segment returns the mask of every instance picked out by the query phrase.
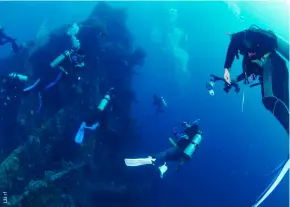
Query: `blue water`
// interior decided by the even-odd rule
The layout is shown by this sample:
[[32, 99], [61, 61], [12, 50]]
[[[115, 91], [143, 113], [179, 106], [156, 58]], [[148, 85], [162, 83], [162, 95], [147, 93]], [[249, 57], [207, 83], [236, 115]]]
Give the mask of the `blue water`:
[[[128, 23], [130, 29], [134, 35], [135, 43], [145, 48], [148, 54], [145, 64], [142, 68], [136, 70], [142, 74], [135, 76], [133, 86], [137, 93], [137, 98], [140, 103], [134, 105], [133, 114], [138, 120], [142, 127], [142, 141], [139, 152], [136, 156], [146, 156], [164, 150], [170, 146], [168, 138], [171, 134], [171, 128], [179, 125], [181, 120], [190, 120], [201, 119], [201, 128], [204, 133], [204, 140], [191, 162], [183, 166], [177, 174], [171, 165], [163, 180], [159, 179], [158, 174], [151, 178], [156, 181], [157, 196], [152, 196], [154, 206], [173, 207], [221, 206], [226, 207], [241, 206], [249, 206], [271, 181], [274, 176], [264, 176], [270, 172], [288, 156], [289, 141], [284, 130], [270, 112], [266, 111], [261, 102], [260, 88], [241, 88], [245, 95], [244, 112], [241, 112], [242, 98], [242, 93], [238, 94], [232, 93], [226, 94], [221, 90], [213, 97], [209, 96], [205, 86], [210, 74], [214, 73], [222, 76], [225, 54], [229, 41], [226, 32], [237, 31], [240, 26], [237, 20], [224, 3], [220, 2], [214, 3], [195, 3], [191, 2], [185, 3], [168, 2], [156, 3], [121, 2], [112, 4], [128, 7]], [[49, 27], [53, 28], [77, 19], [84, 19], [89, 13], [95, 2], [78, 3], [56, 2], [28, 3], [0, 2], [1, 23], [8, 33], [22, 41], [34, 39], [43, 21], [47, 19]], [[180, 23], [188, 36], [187, 50], [189, 54], [189, 69], [191, 73], [191, 82], [181, 89], [175, 81], [175, 75], [171, 73], [173, 65], [159, 53], [159, 50], [149, 39], [155, 21], [162, 21], [165, 10], [172, 7], [178, 8], [180, 13]], [[289, 205], [289, 181], [288, 176], [261, 206], [268, 207], [285, 207]], [[169, 106], [167, 112], [156, 117], [152, 104], [152, 93], [160, 93], [166, 98]], [[247, 25], [264, 23], [256, 21], [260, 19], [246, 12]], [[240, 70], [240, 62], [236, 61], [232, 69], [238, 74]], [[0, 55], [6, 55], [11, 48], [1, 48]]]

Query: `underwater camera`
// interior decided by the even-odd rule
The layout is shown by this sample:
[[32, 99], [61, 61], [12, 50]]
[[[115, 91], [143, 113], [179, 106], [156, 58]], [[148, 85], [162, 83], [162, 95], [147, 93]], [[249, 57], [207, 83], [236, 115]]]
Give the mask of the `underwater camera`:
[[214, 96], [215, 92], [214, 91], [215, 87], [215, 83], [218, 81], [220, 81], [224, 82], [224, 86], [223, 90], [227, 93], [233, 88], [234, 88], [235, 92], [238, 93], [240, 92], [240, 88], [237, 83], [232, 82], [234, 83], [229, 84], [222, 78], [212, 74], [210, 76], [210, 80], [206, 85], [207, 90], [208, 90], [210, 95], [213, 96]]

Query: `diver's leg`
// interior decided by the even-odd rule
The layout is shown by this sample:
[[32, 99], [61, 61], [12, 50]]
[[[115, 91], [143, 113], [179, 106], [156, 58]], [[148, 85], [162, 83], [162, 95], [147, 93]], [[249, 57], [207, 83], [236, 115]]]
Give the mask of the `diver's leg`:
[[164, 174], [168, 169], [168, 168], [166, 164], [169, 161], [179, 161], [181, 160], [182, 150], [178, 147], [172, 147], [161, 153], [160, 153], [156, 156], [156, 160], [154, 162], [155, 165], [159, 167], [158, 168], [160, 172], [160, 176], [162, 179]]
[[170, 161], [176, 161], [180, 160], [180, 157], [177, 156], [179, 151], [177, 147], [173, 147], [166, 150], [155, 155], [150, 156], [146, 158], [129, 159], [125, 159], [125, 164], [128, 166], [136, 166], [153, 164], [159, 167], [163, 165], [167, 162]]
[[263, 68], [263, 74], [262, 91], [263, 103], [266, 109], [272, 112], [273, 114], [284, 128], [289, 135], [289, 78], [289, 74], [288, 69], [284, 60], [276, 53], [272, 53], [267, 59], [265, 64]]
[[158, 155], [161, 155], [161, 157], [159, 157], [159, 162], [160, 164], [165, 162], [172, 161], [180, 161], [182, 157], [182, 152], [183, 152], [181, 148], [177, 147], [172, 147], [163, 152]]

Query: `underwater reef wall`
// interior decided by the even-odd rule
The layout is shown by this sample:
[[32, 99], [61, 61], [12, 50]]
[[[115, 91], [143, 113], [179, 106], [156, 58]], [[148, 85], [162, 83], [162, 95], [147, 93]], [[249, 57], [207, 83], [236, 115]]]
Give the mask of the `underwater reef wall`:
[[[131, 85], [133, 73], [137, 66], [142, 66], [146, 55], [142, 49], [134, 47], [131, 34], [126, 25], [127, 14], [126, 10], [112, 7], [107, 3], [99, 2], [85, 21], [76, 23], [79, 27], [79, 32], [73, 37], [80, 42], [80, 49], [84, 55], [84, 64], [80, 67], [73, 67], [71, 59], [65, 59], [59, 67], [51, 68], [53, 61], [71, 47], [72, 41], [72, 36], [67, 35], [68, 24], [51, 32], [44, 43], [40, 45], [32, 41], [22, 46], [20, 52], [0, 60], [2, 94], [5, 100], [1, 104], [1, 128], [6, 130], [0, 130], [2, 146], [0, 156], [0, 190], [7, 193], [7, 206], [36, 207], [42, 206], [91, 207], [98, 205], [104, 207], [109, 206], [140, 207], [145, 206], [151, 192], [150, 176], [137, 182], [133, 181], [132, 176], [125, 168], [123, 161], [124, 155], [128, 150], [132, 151], [140, 138], [140, 131], [137, 123], [131, 116], [131, 105], [135, 97], [134, 91]], [[74, 137], [83, 120], [89, 120], [100, 101], [106, 93], [113, 86], [115, 97], [112, 106], [104, 113], [106, 124], [102, 125], [94, 132], [87, 134], [82, 144], [74, 143]], [[35, 90], [23, 91], [24, 86], [35, 81], [42, 80]], [[48, 90], [41, 89], [57, 77], [62, 73], [59, 81]], [[26, 77], [25, 83], [21, 82], [20, 78], [11, 80], [11, 73], [20, 74]], [[41, 104], [38, 111], [36, 110], [39, 104], [39, 98], [41, 98]], [[138, 177], [138, 172], [134, 176]]]

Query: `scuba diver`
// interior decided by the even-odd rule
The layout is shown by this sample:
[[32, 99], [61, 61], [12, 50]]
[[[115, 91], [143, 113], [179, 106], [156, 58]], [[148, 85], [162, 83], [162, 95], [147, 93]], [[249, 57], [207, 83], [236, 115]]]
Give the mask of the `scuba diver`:
[[167, 104], [164, 98], [165, 97], [160, 96], [156, 94], [154, 94], [153, 97], [153, 104], [156, 108], [156, 115], [160, 113], [165, 111], [165, 109], [167, 106]]
[[172, 144], [174, 146], [156, 155], [150, 156], [146, 158], [128, 159], [124, 159], [126, 166], [134, 167], [144, 165], [152, 165], [157, 166], [160, 172], [160, 176], [162, 179], [164, 174], [168, 169], [167, 162], [180, 162], [179, 166], [177, 167], [176, 171], [178, 171], [183, 164], [191, 159], [193, 154], [199, 146], [203, 138], [202, 133], [199, 128], [199, 120], [192, 123], [187, 122], [183, 122], [184, 131], [180, 133], [176, 132], [174, 128], [172, 132], [177, 141], [176, 143], [172, 138], [168, 138]]
[[[75, 141], [77, 144], [81, 144], [83, 142], [85, 130], [86, 129], [93, 131], [97, 129], [101, 124], [104, 125], [106, 125], [107, 115], [104, 113], [105, 109], [110, 108], [112, 108], [112, 99], [115, 97], [114, 88], [110, 88], [98, 105], [97, 110], [95, 110], [95, 112], [87, 121], [83, 121], [75, 137]], [[91, 126], [87, 126], [87, 122], [89, 125]]]
[[243, 61], [242, 65], [243, 71], [233, 82], [238, 82], [243, 80], [245, 84], [249, 84], [249, 78], [255, 79], [259, 78], [259, 83], [251, 86], [261, 85], [262, 91], [262, 101], [265, 108], [271, 111], [289, 135], [289, 101], [288, 70], [285, 59], [289, 60], [289, 43], [286, 42], [271, 31], [264, 30], [254, 25], [247, 29], [231, 35], [231, 41], [228, 47], [228, 49], [224, 67], [224, 80], [229, 84], [231, 84], [230, 73], [230, 69], [235, 58], [239, 59], [239, 54], [243, 55]]
[[[56, 85], [60, 80], [63, 76], [63, 72], [67, 75], [70, 73], [62, 66], [68, 64], [68, 65], [72, 64], [73, 68], [77, 68], [84, 67], [84, 59], [85, 55], [80, 49], [80, 43], [76, 36], [79, 30], [79, 26], [76, 24], [74, 24], [68, 29], [67, 34], [71, 40], [72, 45], [70, 50], [67, 50], [62, 53], [57, 57], [50, 63], [50, 67], [53, 69], [57, 68], [59, 71], [56, 76], [54, 80], [55, 81], [50, 82], [50, 80], [47, 84], [47, 81], [41, 79], [37, 79], [33, 84], [23, 89], [24, 92], [29, 91], [35, 89], [38, 91], [39, 103], [38, 110], [37, 110], [39, 113], [42, 106], [42, 93], [50, 89]], [[65, 60], [68, 60], [69, 63], [65, 63]]]
[[15, 41], [17, 40], [13, 38], [12, 38], [6, 34], [4, 33], [4, 29], [0, 24], [0, 45], [4, 45], [8, 43], [11, 43], [12, 48], [15, 53], [17, 53], [19, 49], [19, 48]]
[[82, 50], [78, 49], [70, 49], [72, 50], [67, 50], [61, 54], [55, 59], [50, 63], [51, 68], [55, 68], [58, 67], [59, 69], [60, 70], [66, 74], [68, 74], [68, 72], [61, 66], [60, 65], [67, 57], [73, 65], [75, 67], [79, 67], [79, 68], [84, 66], [84, 61], [85, 55]]
[[[262, 29], [254, 25], [248, 29], [232, 34], [230, 43], [228, 47], [224, 68], [224, 80], [227, 84], [231, 85], [240, 81], [244, 81], [245, 85], [249, 83], [249, 78], [252, 79], [258, 78], [259, 83], [251, 85], [251, 87], [258, 85], [261, 85], [262, 102], [266, 109], [272, 112], [273, 114], [283, 127], [289, 136], [289, 74], [286, 62], [287, 60], [289, 63], [289, 43], [278, 36], [271, 31]], [[290, 158], [288, 157], [286, 161], [277, 169], [278, 173], [274, 180], [272, 182], [256, 201], [253, 207], [258, 207], [273, 191], [276, 188], [290, 168]], [[230, 69], [235, 58], [239, 59], [239, 54], [243, 55], [242, 67], [243, 71], [234, 81], [231, 81], [230, 73]]]

